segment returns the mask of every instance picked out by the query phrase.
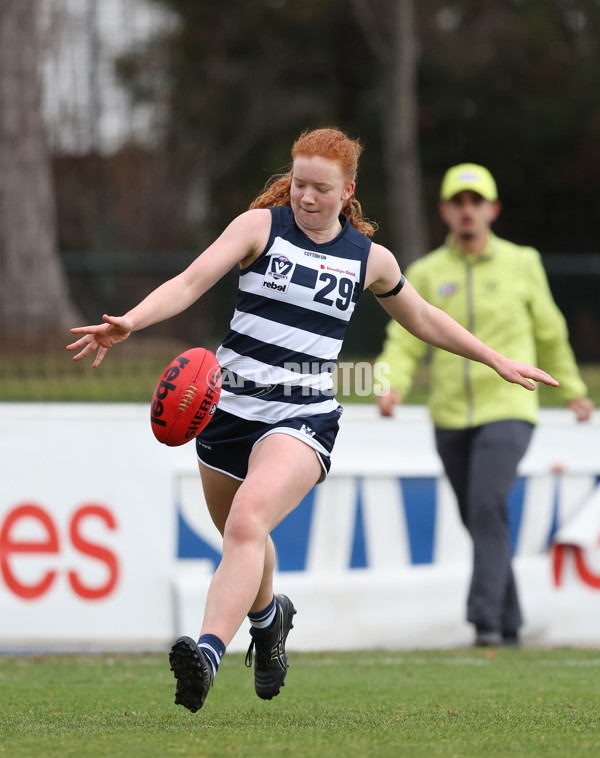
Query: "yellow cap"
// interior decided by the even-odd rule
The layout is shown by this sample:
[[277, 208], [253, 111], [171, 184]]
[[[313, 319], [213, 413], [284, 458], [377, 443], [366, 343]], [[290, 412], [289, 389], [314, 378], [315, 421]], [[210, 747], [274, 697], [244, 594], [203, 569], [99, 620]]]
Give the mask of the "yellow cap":
[[475, 164], [462, 164], [449, 168], [444, 177], [441, 185], [440, 198], [443, 201], [447, 201], [462, 191], [470, 190], [479, 194], [486, 200], [493, 202], [498, 199], [496, 184], [491, 174], [485, 167]]

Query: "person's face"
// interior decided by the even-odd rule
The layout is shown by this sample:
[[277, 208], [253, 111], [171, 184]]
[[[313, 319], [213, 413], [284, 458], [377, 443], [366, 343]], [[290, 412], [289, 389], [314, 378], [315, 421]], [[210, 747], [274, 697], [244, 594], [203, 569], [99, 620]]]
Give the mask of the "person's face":
[[354, 182], [348, 183], [338, 162], [320, 157], [298, 157], [294, 160], [290, 196], [291, 206], [299, 226], [309, 231], [325, 230], [335, 223], [345, 202], [350, 198], [354, 190]]
[[440, 203], [439, 207], [441, 216], [450, 230], [459, 240], [477, 238], [487, 234], [491, 225], [500, 212], [500, 204], [496, 202], [490, 202], [477, 193], [470, 190], [465, 190], [457, 194], [448, 201]]

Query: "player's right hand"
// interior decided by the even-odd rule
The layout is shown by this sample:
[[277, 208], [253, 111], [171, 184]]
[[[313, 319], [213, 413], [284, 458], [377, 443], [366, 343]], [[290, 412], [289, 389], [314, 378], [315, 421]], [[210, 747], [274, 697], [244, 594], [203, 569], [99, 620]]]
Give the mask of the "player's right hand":
[[81, 350], [72, 359], [76, 361], [80, 360], [98, 348], [98, 352], [92, 365], [95, 368], [99, 366], [109, 348], [116, 344], [125, 340], [130, 334], [132, 330], [132, 324], [129, 318], [123, 317], [115, 317], [104, 314], [103, 319], [104, 323], [100, 324], [80, 327], [75, 327], [70, 330], [72, 334], [83, 334], [84, 336], [67, 346], [67, 350], [72, 351]]

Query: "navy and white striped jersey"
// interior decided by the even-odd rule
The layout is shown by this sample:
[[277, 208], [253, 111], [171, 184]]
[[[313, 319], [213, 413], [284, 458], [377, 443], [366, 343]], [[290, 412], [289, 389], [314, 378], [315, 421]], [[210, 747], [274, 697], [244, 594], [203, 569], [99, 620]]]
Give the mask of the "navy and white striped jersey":
[[241, 271], [237, 301], [229, 332], [216, 353], [223, 372], [223, 384], [219, 404], [221, 410], [248, 420], [272, 423], [283, 419], [331, 412], [340, 409], [333, 392], [332, 374], [350, 318], [364, 286], [366, 267], [371, 241], [341, 216], [342, 230], [335, 239], [318, 245], [299, 229], [290, 207], [271, 207], [272, 226], [266, 249], [251, 265]]

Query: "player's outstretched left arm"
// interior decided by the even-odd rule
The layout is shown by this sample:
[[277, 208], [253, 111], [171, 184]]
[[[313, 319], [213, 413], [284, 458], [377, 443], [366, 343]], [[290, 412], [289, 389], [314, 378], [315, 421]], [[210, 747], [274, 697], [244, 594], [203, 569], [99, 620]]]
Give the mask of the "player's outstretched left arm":
[[[486, 345], [444, 312], [430, 304], [421, 297], [407, 280], [402, 289], [395, 295], [383, 298], [379, 301], [389, 315], [415, 336], [432, 345], [489, 366], [507, 381], [518, 384], [529, 390], [534, 390], [535, 386], [532, 381], [541, 382], [550, 386], [558, 386], [558, 382], [546, 372], [524, 363], [507, 358]], [[400, 269], [392, 253], [382, 246], [373, 244], [369, 258], [366, 285], [370, 287], [376, 295], [392, 291], [400, 278]]]

